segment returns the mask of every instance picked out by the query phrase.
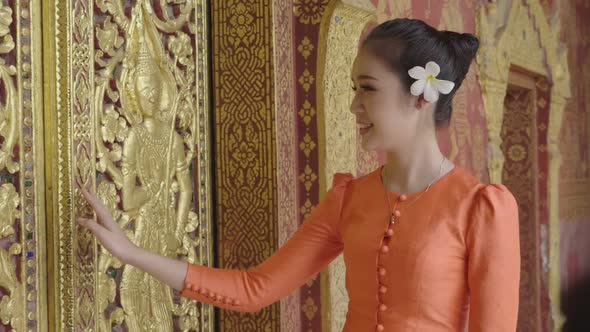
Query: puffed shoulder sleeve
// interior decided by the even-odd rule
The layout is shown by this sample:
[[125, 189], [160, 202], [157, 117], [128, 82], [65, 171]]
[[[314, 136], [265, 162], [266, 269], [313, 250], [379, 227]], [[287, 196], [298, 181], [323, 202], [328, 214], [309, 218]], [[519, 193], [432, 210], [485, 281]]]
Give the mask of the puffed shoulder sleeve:
[[181, 295], [226, 309], [250, 312], [257, 311], [289, 294], [327, 266], [330, 262], [342, 252], [343, 244], [338, 229], [345, 192], [353, 177], [349, 174], [337, 174], [334, 179], [332, 188], [315, 208], [299, 229], [295, 233], [277, 252], [257, 266], [246, 270], [210, 268], [190, 263]]
[[502, 185], [487, 185], [477, 192], [472, 209], [471, 218], [467, 236], [468, 264], [468, 278], [470, 298], [469, 332], [502, 332], [515, 331], [517, 322], [519, 295], [520, 260], [519, 223], [517, 202], [508, 189]]

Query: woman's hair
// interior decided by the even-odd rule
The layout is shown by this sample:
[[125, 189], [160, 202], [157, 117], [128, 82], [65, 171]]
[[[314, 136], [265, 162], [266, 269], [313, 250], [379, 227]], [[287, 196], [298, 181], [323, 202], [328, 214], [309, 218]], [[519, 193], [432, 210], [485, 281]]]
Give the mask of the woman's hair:
[[449, 123], [452, 111], [452, 99], [466, 75], [479, 47], [479, 41], [474, 35], [466, 33], [458, 33], [450, 31], [439, 31], [418, 19], [402, 19], [395, 19], [382, 23], [369, 33], [362, 46], [378, 57], [385, 61], [400, 78], [403, 85], [408, 93], [415, 80], [409, 76], [408, 71], [415, 66], [424, 67], [430, 60], [435, 62], [442, 68], [438, 78], [454, 82], [456, 87], [447, 95], [441, 94], [434, 113], [436, 127], [445, 126]]

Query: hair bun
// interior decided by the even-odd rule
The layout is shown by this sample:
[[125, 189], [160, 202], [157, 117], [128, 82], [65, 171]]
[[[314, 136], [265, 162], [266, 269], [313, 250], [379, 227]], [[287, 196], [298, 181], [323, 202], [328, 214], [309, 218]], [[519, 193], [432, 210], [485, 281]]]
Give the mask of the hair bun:
[[446, 35], [450, 43], [453, 47], [458, 55], [464, 57], [469, 62], [471, 62], [475, 56], [478, 50], [479, 46], [479, 41], [477, 37], [472, 34], [468, 33], [459, 33], [451, 31], [444, 31], [443, 33]]
[[462, 34], [461, 35], [461, 42], [466, 46], [464, 47], [470, 50], [471, 50], [472, 55], [472, 59], [476, 54], [479, 48], [480, 43], [478, 38], [472, 34], [468, 33], [464, 33]]

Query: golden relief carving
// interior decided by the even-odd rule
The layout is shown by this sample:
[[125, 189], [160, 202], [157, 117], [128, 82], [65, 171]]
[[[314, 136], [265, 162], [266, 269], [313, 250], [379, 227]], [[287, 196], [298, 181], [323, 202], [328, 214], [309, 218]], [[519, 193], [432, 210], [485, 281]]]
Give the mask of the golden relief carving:
[[31, 11], [40, 11], [39, 3], [26, 0], [18, 2], [0, 2], [0, 84], [2, 91], [0, 97], [0, 323], [7, 326], [10, 331], [46, 331], [45, 280], [44, 249], [45, 233], [45, 218], [43, 194], [43, 159], [42, 106], [39, 94], [35, 93], [41, 85], [39, 65], [40, 53], [40, 22], [39, 18], [31, 19]]
[[[336, 172], [349, 172], [355, 174], [358, 170], [356, 125], [353, 114], [349, 110], [353, 97], [353, 92], [348, 85], [342, 83], [351, 81], [350, 72], [355, 58], [362, 34], [368, 25], [375, 22], [376, 18], [373, 12], [358, 8], [360, 1], [334, 1], [327, 9], [320, 31], [318, 71], [318, 108], [318, 120], [320, 171], [320, 191], [322, 195], [326, 192], [329, 182]], [[328, 331], [341, 331], [344, 325], [348, 303], [344, 278], [346, 269], [341, 255], [330, 266], [327, 274], [322, 274], [323, 289], [328, 289], [330, 293], [323, 291], [322, 297], [324, 301], [330, 300], [329, 305], [321, 306], [327, 310], [324, 317], [330, 317], [324, 321], [324, 328]], [[373, 8], [369, 1], [364, 1], [362, 8]]]
[[[552, 84], [548, 134], [549, 170], [548, 180], [549, 198], [549, 293], [555, 332], [560, 330], [563, 319], [559, 310], [559, 296], [560, 287], [559, 272], [560, 268], [559, 259], [559, 171], [561, 159], [558, 142], [565, 104], [570, 97], [570, 80], [567, 64], [567, 50], [559, 40], [560, 21], [558, 16], [550, 28], [540, 3], [535, 0], [505, 2], [496, 1], [484, 4], [479, 4], [476, 13], [476, 25], [481, 44], [477, 58], [477, 62], [489, 135], [488, 150], [488, 166], [491, 182], [501, 183], [504, 156], [500, 148], [501, 140], [500, 135], [503, 118], [502, 104], [506, 94], [510, 66], [515, 64], [535, 74], [549, 78]], [[522, 44], [530, 47], [517, 47]]]
[[[23, 291], [24, 287], [17, 276], [17, 266], [13, 260], [23, 251], [20, 243], [16, 241], [15, 230], [17, 219], [20, 218], [18, 208], [20, 204], [20, 196], [15, 187], [12, 183], [4, 183], [0, 188], [0, 251], [0, 287], [6, 291], [5, 295], [0, 298], [0, 320], [3, 324], [11, 326], [14, 331], [24, 331]], [[14, 155], [14, 149], [20, 137], [19, 119], [20, 115], [16, 100], [17, 96], [13, 80], [17, 73], [15, 66], [7, 64], [5, 58], [0, 58], [0, 80], [7, 91], [0, 107], [0, 136], [3, 142], [0, 148], [0, 171], [7, 172], [11, 174], [17, 173], [20, 167]], [[0, 54], [5, 55], [14, 50], [15, 45], [12, 37], [9, 33], [12, 23], [12, 9], [0, 3], [0, 13], [5, 15], [0, 16]]]
[[[13, 80], [17, 73], [16, 66], [7, 64], [5, 60], [0, 57], [0, 80], [3, 84], [6, 96], [0, 111], [0, 135], [3, 139], [3, 143], [0, 149], [0, 170], [7, 169], [9, 173], [13, 174], [19, 170], [19, 165], [14, 156], [14, 148], [20, 138], [19, 135], [20, 130], [19, 125], [19, 111], [17, 103], [17, 95]], [[0, 3], [0, 55], [5, 55], [13, 51], [15, 47], [13, 37], [9, 34], [12, 23], [12, 9]]]
[[[517, 65], [534, 73], [552, 78], [555, 93], [564, 97], [569, 98], [569, 87], [563, 84], [570, 79], [562, 62], [566, 53], [559, 41], [557, 31], [559, 24], [552, 30], [548, 26], [541, 8], [537, 1], [530, 0], [525, 2], [515, 1], [511, 3], [497, 2], [478, 6], [476, 17], [477, 32], [480, 37], [481, 45], [477, 57], [477, 61], [485, 111], [489, 130], [489, 142], [488, 161], [491, 182], [501, 182], [501, 173], [504, 157], [499, 147], [501, 143], [500, 134], [503, 114], [502, 103], [496, 102], [505, 98], [508, 81], [508, 75], [511, 65]], [[557, 120], [559, 115], [552, 110], [550, 114], [558, 121], [550, 121], [550, 126], [560, 126], [561, 120]], [[524, 43], [527, 47], [513, 47]]]
[[[0, 287], [8, 291], [8, 295], [3, 296], [0, 301], [0, 320], [3, 324], [11, 326], [13, 331], [24, 331], [25, 327], [24, 322], [25, 317], [24, 310], [24, 286], [19, 280], [16, 273], [16, 266], [13, 261], [13, 257], [22, 253], [22, 247], [20, 243], [14, 242], [7, 251], [0, 246]], [[13, 184], [7, 183], [0, 187], [0, 227], [0, 239], [4, 239], [8, 237], [14, 237], [15, 232], [14, 225], [20, 213], [18, 209], [20, 202], [20, 198]]]
[[[54, 248], [57, 274], [53, 301], [57, 303], [55, 328], [60, 331], [83, 330], [111, 331], [115, 325], [124, 325], [127, 331], [195, 331], [211, 331], [213, 327], [213, 307], [180, 297], [168, 287], [132, 266], [125, 266], [96, 244], [89, 231], [71, 228], [71, 216], [87, 213], [88, 208], [73, 184], [73, 176], [80, 177], [83, 182], [96, 182], [96, 193], [110, 209], [114, 217], [135, 244], [156, 253], [204, 265], [212, 264], [210, 225], [210, 188], [208, 120], [206, 2], [202, 0], [164, 1], [131, 1], [97, 0], [91, 3], [79, 0], [70, 7], [59, 4], [51, 15], [55, 15], [55, 59], [46, 60], [47, 68], [55, 68], [56, 85], [49, 93], [49, 104], [56, 103], [55, 125], [58, 145], [51, 147], [59, 157], [54, 162], [56, 173], [55, 199], [57, 204], [54, 232], [59, 235]], [[69, 155], [66, 147], [72, 145], [73, 155]], [[71, 63], [62, 62], [70, 56]], [[67, 39], [71, 44], [60, 45]]]
[[[198, 228], [198, 216], [191, 210], [192, 188], [189, 167], [196, 153], [194, 137], [198, 132], [194, 97], [191, 90], [195, 83], [193, 51], [189, 35], [179, 30], [169, 40], [169, 51], [173, 57], [171, 62], [163, 47], [160, 35], [153, 20], [153, 8], [146, 2], [134, 7], [131, 20], [126, 24], [126, 48], [114, 49], [121, 46], [122, 40], [110, 16], [105, 19], [102, 29], [97, 27], [97, 36], [102, 54], [113, 56], [109, 59], [96, 57], [97, 63], [105, 68], [95, 96], [95, 103], [100, 111], [102, 103], [104, 112], [97, 112], [97, 116], [96, 141], [99, 161], [96, 169], [108, 174], [112, 182], [105, 179], [99, 186], [98, 193], [105, 202], [109, 202], [121, 225], [135, 244], [151, 251], [171, 257], [184, 256], [193, 262], [199, 261], [194, 252], [200, 241], [188, 235]], [[182, 315], [186, 330], [200, 327], [199, 320], [187, 314], [197, 309], [196, 303], [182, 298], [180, 307], [174, 307], [172, 289], [132, 266], [124, 266], [119, 287], [121, 308], [115, 307], [108, 322], [101, 318], [101, 325], [107, 328], [111, 323], [124, 321], [129, 331], [171, 331], [173, 327], [173, 314]], [[115, 283], [106, 274], [119, 269], [121, 265], [104, 251], [99, 260], [103, 293], [99, 292], [103, 313], [116, 296]], [[108, 76], [119, 58], [122, 63], [121, 77], [116, 82], [117, 92], [110, 89]], [[174, 31], [176, 25], [180, 25], [182, 17], [174, 24], [159, 22], [161, 27]], [[119, 188], [122, 210], [117, 210]], [[191, 8], [190, 1], [184, 9], [188, 12]], [[187, 69], [179, 69], [179, 64]]]

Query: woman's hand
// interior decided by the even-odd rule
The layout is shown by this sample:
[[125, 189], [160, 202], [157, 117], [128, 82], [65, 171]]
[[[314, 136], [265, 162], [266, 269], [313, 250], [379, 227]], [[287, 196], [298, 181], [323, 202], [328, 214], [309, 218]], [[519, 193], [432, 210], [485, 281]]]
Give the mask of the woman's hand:
[[78, 218], [78, 222], [92, 232], [104, 248], [110, 252], [124, 264], [132, 265], [146, 272], [166, 284], [175, 289], [180, 290], [184, 289], [184, 282], [188, 269], [188, 264], [182, 261], [166, 257], [159, 254], [153, 253], [134, 245], [126, 236], [112, 216], [108, 209], [97, 196], [93, 191], [91, 187], [79, 184], [81, 190], [83, 195], [94, 211], [97, 217], [98, 223], [91, 219], [85, 218]]
[[92, 232], [96, 237], [102, 246], [108, 250], [111, 254], [117, 258], [124, 264], [128, 263], [130, 255], [132, 254], [133, 250], [137, 248], [127, 237], [112, 216], [109, 210], [102, 202], [89, 185], [78, 184], [85, 199], [89, 203], [96, 215], [98, 222], [91, 219], [81, 217], [77, 218], [78, 223]]

